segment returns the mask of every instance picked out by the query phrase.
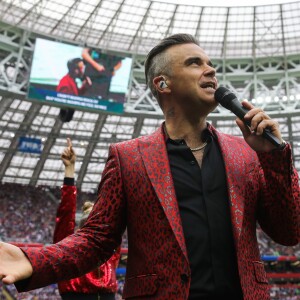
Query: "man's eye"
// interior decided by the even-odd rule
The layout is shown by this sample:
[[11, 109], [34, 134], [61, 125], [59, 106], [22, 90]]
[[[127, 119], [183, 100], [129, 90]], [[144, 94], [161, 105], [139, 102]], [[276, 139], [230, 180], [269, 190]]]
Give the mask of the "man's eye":
[[195, 59], [196, 60], [192, 60], [191, 59], [190, 64], [195, 64], [199, 65], [200, 61], [199, 63], [199, 60]]

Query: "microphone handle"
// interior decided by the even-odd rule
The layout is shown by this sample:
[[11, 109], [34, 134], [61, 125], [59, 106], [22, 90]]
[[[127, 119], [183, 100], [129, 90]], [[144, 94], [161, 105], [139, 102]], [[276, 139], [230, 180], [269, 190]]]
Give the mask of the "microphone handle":
[[[251, 122], [247, 120], [244, 119], [245, 114], [249, 111], [241, 105], [241, 103], [236, 99], [235, 98], [232, 102], [234, 103], [235, 101], [236, 105], [231, 105], [230, 109], [234, 114], [242, 120], [243, 120], [245, 124], [249, 127], [251, 127]], [[279, 148], [281, 146], [281, 142], [280, 141], [277, 137], [272, 134], [269, 128], [265, 128], [263, 131], [262, 136], [265, 138], [274, 145]], [[236, 102], [238, 102], [238, 106], [237, 104]]]

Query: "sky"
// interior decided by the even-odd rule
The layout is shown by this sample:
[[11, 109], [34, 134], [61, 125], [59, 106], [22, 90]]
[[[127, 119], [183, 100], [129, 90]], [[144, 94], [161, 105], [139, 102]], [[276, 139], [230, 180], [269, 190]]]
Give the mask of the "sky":
[[234, 6], [254, 6], [263, 5], [278, 4], [283, 3], [298, 2], [300, 1], [290, 0], [239, 0], [232, 0], [228, 1], [222, 0], [208, 0], [210, 1], [196, 0], [191, 2], [190, 0], [161, 0], [161, 2], [165, 2], [179, 4], [184, 4], [188, 5], [189, 4], [203, 6], [227, 6], [225, 7]]

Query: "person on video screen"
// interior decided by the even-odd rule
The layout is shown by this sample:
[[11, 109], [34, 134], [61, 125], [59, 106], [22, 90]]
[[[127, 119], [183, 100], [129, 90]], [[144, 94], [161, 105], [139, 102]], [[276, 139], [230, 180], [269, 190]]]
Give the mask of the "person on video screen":
[[[85, 66], [82, 58], [75, 58], [71, 59], [67, 62], [68, 72], [59, 82], [59, 83], [56, 89], [57, 92], [78, 96], [79, 95], [83, 95], [86, 90], [92, 85], [91, 79], [84, 74]], [[77, 81], [80, 81], [81, 85], [79, 88], [78, 85]]]

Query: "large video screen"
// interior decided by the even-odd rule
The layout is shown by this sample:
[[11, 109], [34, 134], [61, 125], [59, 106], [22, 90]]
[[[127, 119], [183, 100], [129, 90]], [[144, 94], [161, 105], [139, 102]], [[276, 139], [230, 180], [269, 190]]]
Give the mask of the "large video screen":
[[106, 111], [118, 113], [122, 113], [124, 109], [124, 104], [128, 90], [128, 86], [131, 72], [132, 58], [110, 54], [108, 52], [97, 49], [76, 46], [69, 44], [42, 39], [38, 38], [36, 41], [29, 81], [28, 99], [45, 101], [50, 103], [73, 108], [80, 107], [84, 109]]

